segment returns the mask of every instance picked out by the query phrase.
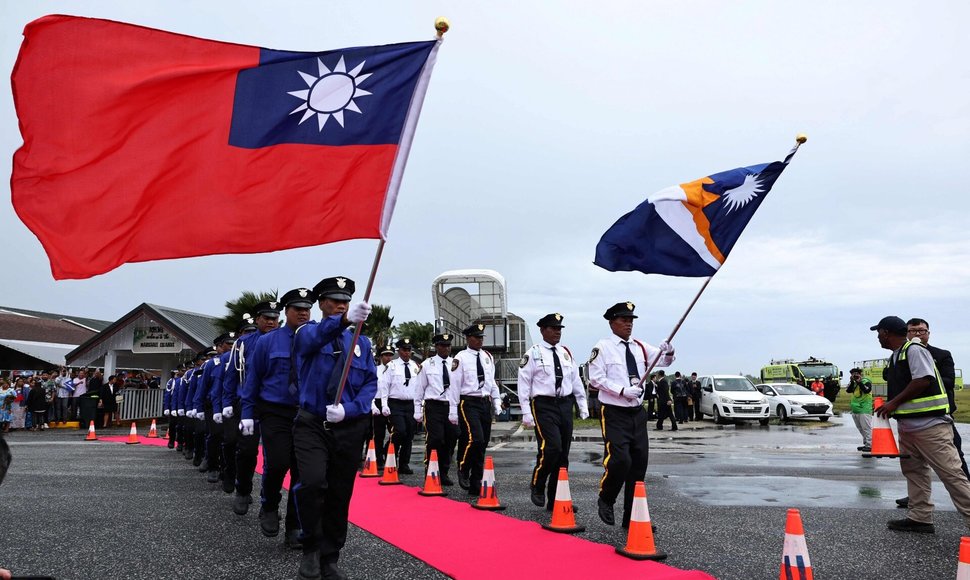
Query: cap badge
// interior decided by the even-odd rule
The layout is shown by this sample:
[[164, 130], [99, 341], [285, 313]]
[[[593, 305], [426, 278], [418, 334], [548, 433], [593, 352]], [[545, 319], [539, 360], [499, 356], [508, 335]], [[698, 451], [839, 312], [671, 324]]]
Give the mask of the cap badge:
[[348, 281], [344, 278], [338, 277], [336, 279], [336, 283], [338, 287], [342, 289], [346, 287], [346, 281]]
[[308, 293], [309, 292], [305, 289], [300, 289], [299, 292], [300, 297], [305, 298], [307, 297]]
[[410, 344], [410, 340], [407, 338], [405, 338], [403, 342], [405, 343], [403, 344]]
[[557, 312], [554, 316], [557, 321], [561, 321], [562, 319], [562, 315], [558, 313]]
[[441, 337], [446, 341], [450, 340], [450, 336], [449, 334], [445, 334]]
[[269, 304], [270, 308], [275, 310], [277, 307], [277, 302], [269, 302]]
[[248, 321], [249, 318], [251, 318], [251, 315], [247, 313], [244, 313], [242, 317], [244, 321]]
[[484, 329], [484, 325], [482, 324], [478, 324], [477, 327], [479, 331], [483, 331]]
[[634, 310], [634, 306], [632, 302], [627, 302], [626, 305], [627, 309], [631, 311]]
[[235, 338], [235, 332], [231, 332], [229, 333], [228, 334], [229, 338]]

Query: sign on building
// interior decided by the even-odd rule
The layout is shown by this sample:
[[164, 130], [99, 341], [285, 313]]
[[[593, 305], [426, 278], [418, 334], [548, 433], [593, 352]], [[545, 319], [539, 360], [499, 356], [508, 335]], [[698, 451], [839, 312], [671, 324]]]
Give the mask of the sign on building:
[[143, 327], [134, 327], [133, 332], [133, 339], [132, 352], [136, 354], [151, 353], [180, 353], [183, 349], [183, 345], [181, 341], [170, 334], [161, 326], [145, 326]]

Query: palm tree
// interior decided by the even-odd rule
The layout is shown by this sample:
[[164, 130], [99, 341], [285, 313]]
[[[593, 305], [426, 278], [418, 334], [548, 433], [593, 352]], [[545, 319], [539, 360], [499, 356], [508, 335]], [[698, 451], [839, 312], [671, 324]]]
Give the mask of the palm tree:
[[391, 337], [391, 331], [394, 318], [390, 316], [390, 306], [378, 304], [374, 304], [370, 315], [363, 325], [362, 334], [370, 338], [374, 348], [379, 348], [387, 345]]
[[249, 291], [244, 291], [237, 299], [228, 301], [224, 303], [229, 313], [215, 321], [215, 325], [223, 332], [235, 332], [238, 328], [244, 314], [255, 315], [254, 310], [255, 305], [261, 302], [268, 301], [277, 301], [278, 290], [270, 290], [272, 291], [256, 293]]
[[430, 323], [424, 323], [417, 321], [407, 321], [393, 328], [394, 336], [398, 338], [410, 338], [414, 351], [420, 354], [425, 359], [431, 351], [434, 332], [434, 326]]

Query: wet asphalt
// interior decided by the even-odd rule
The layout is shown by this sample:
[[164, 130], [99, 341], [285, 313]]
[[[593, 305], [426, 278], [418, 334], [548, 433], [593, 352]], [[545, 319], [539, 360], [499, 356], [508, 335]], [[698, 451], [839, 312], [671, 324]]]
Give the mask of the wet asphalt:
[[[800, 508], [815, 578], [875, 579], [955, 577], [960, 537], [970, 533], [940, 484], [934, 478], [935, 535], [892, 532], [885, 521], [906, 515], [893, 501], [906, 492], [896, 459], [863, 459], [854, 447], [861, 443], [849, 416], [825, 423], [810, 421], [789, 424], [716, 426], [709, 420], [684, 425], [677, 433], [651, 431], [651, 457], [646, 482], [658, 548], [670, 554], [666, 563], [679, 568], [702, 570], [718, 578], [746, 580], [778, 577], [787, 508]], [[268, 539], [259, 534], [255, 506], [242, 518], [230, 512], [230, 498], [176, 453], [163, 448], [83, 442], [83, 432], [57, 431], [8, 435], [14, 459], [0, 492], [0, 565], [20, 575], [34, 574], [66, 579], [109, 578], [294, 578], [300, 554], [283, 548], [282, 538]], [[529, 502], [528, 483], [536, 445], [517, 425], [497, 423], [492, 433], [499, 499], [508, 506], [506, 516], [546, 523], [549, 515]], [[597, 429], [578, 429], [571, 453], [570, 484], [579, 522], [588, 526], [581, 538], [621, 546], [626, 538], [622, 528], [603, 525], [594, 513], [603, 452]], [[443, 574], [353, 525], [340, 564], [354, 578], [438, 579]], [[495, 538], [496, 555], [494, 577], [516, 578], [515, 570], [502, 567], [503, 538]], [[404, 482], [418, 487], [421, 475], [402, 476]], [[414, 522], [416, 532], [428, 522]], [[120, 429], [100, 434], [127, 434]], [[473, 502], [454, 492], [453, 498]]]

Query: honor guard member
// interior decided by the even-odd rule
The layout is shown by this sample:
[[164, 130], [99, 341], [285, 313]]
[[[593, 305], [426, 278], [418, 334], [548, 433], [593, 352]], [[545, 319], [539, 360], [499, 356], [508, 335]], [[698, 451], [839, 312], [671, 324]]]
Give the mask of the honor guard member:
[[[371, 405], [377, 390], [377, 373], [369, 339], [361, 335], [354, 344], [351, 324], [362, 323], [370, 313], [370, 306], [365, 302], [349, 305], [356, 285], [346, 277], [323, 278], [314, 288], [322, 314], [321, 322], [302, 326], [296, 337], [296, 350], [299, 369], [300, 409], [293, 427], [294, 442], [301, 478], [293, 490], [304, 530], [303, 555], [298, 573], [300, 579], [319, 579], [323, 570], [323, 578], [347, 578], [336, 565], [346, 540], [349, 505], [361, 460], [360, 450], [371, 426]], [[337, 397], [343, 369], [349, 358], [350, 365], [342, 393]]]
[[451, 373], [452, 357], [450, 357], [452, 334], [436, 334], [433, 338], [436, 355], [425, 360], [413, 382], [415, 405], [414, 419], [419, 422], [424, 419], [426, 435], [425, 458], [424, 462], [426, 467], [433, 449], [437, 452], [441, 485], [448, 486], [455, 485], [449, 476], [451, 463], [460, 430], [448, 420], [449, 410], [448, 390], [451, 386]]
[[222, 387], [226, 364], [236, 339], [236, 332], [225, 333], [217, 338], [217, 353], [213, 367], [209, 371], [208, 378], [203, 381], [208, 384], [205, 404], [210, 411], [207, 415], [207, 454], [209, 458], [209, 467], [207, 477], [207, 483], [216, 483], [225, 478], [225, 462], [223, 456], [224, 430], [222, 425], [223, 421], [222, 408]]
[[[244, 315], [244, 323], [240, 331], [241, 336], [236, 342], [230, 354], [229, 365], [224, 377], [223, 388], [222, 414], [225, 425], [226, 454], [234, 453], [235, 464], [229, 467], [235, 469], [235, 493], [232, 504], [234, 513], [245, 516], [250, 505], [260, 437], [259, 426], [255, 423], [251, 434], [243, 435], [240, 428], [241, 410], [241, 387], [244, 383], [245, 373], [248, 366], [247, 359], [259, 337], [278, 327], [280, 304], [276, 301], [265, 301], [257, 304], [253, 309], [255, 320]], [[254, 323], [256, 332], [245, 331]]]
[[218, 446], [213, 439], [213, 433], [217, 425], [213, 416], [217, 410], [221, 416], [221, 407], [215, 409], [211, 399], [211, 392], [214, 376], [219, 368], [221, 355], [230, 348], [232, 341], [229, 337], [229, 333], [224, 333], [216, 338], [214, 342], [214, 351], [203, 365], [199, 385], [196, 390], [195, 403], [198, 418], [200, 414], [205, 426], [205, 460], [200, 467], [200, 471], [208, 473], [207, 479], [211, 483], [218, 482], [220, 466], [221, 446], [221, 433], [219, 433]]
[[392, 442], [397, 453], [398, 471], [402, 474], [412, 474], [413, 470], [409, 466], [414, 436], [416, 431], [414, 395], [411, 383], [421, 368], [411, 358], [412, 346], [409, 338], [402, 338], [396, 342], [399, 358], [390, 361], [387, 370], [379, 378], [377, 395], [382, 403], [382, 414], [388, 418]]
[[[378, 470], [383, 470], [386, 458], [386, 445], [385, 441], [387, 432], [388, 425], [387, 418], [383, 415], [381, 407], [378, 404], [379, 400], [375, 398], [371, 405], [372, 421], [372, 428], [370, 433], [368, 433], [364, 451], [366, 458], [366, 444], [372, 439], [374, 440], [376, 457]], [[389, 364], [393, 358], [394, 354], [393, 350], [389, 345], [381, 348], [379, 363], [377, 366], [377, 374], [379, 378], [387, 371]]]
[[186, 374], [186, 385], [184, 397], [181, 403], [184, 408], [184, 418], [183, 430], [186, 448], [186, 459], [191, 460], [196, 467], [201, 464], [204, 454], [199, 448], [197, 435], [198, 423], [194, 406], [194, 395], [198, 380], [201, 375], [201, 367], [207, 357], [207, 351], [202, 351], [197, 354], [191, 369]]
[[531, 484], [531, 501], [537, 506], [551, 511], [555, 500], [559, 469], [568, 466], [568, 456], [572, 438], [574, 405], [578, 407], [580, 418], [584, 419], [589, 417], [585, 392], [579, 376], [578, 367], [569, 349], [560, 344], [564, 317], [558, 313], [546, 315], [537, 322], [543, 341], [529, 349], [520, 362], [517, 383], [519, 400], [523, 411], [522, 424], [527, 427], [534, 427], [538, 449], [536, 465], [533, 470]]
[[187, 389], [188, 375], [191, 365], [187, 363], [182, 363], [179, 367], [181, 375], [175, 385], [171, 407], [171, 412], [176, 420], [176, 451], [185, 454], [185, 426], [186, 420], [184, 406], [184, 401]]
[[198, 467], [200, 472], [207, 472], [209, 463], [208, 450], [206, 445], [211, 417], [211, 407], [209, 407], [210, 415], [206, 415], [206, 402], [207, 390], [206, 381], [208, 373], [216, 362], [217, 351], [215, 345], [206, 351], [204, 359], [197, 373], [193, 374], [192, 401], [191, 405], [194, 409], [194, 417], [196, 421], [195, 434], [195, 459], [192, 463]]
[[175, 414], [172, 413], [175, 399], [175, 387], [181, 376], [181, 369], [178, 368], [172, 371], [173, 375], [166, 383], [165, 390], [163, 397], [163, 416], [168, 417], [168, 425], [167, 430], [168, 440], [168, 448], [172, 450], [175, 446], [175, 442], [177, 430], [177, 409]]
[[449, 421], [460, 426], [458, 472], [459, 486], [467, 490], [469, 495], [479, 495], [484, 465], [485, 451], [490, 438], [492, 416], [490, 409], [497, 415], [501, 413], [501, 402], [499, 390], [495, 380], [495, 368], [491, 355], [483, 350], [484, 324], [476, 323], [462, 330], [469, 347], [454, 356], [450, 371], [452, 386], [448, 388], [449, 410]]
[[[299, 475], [293, 449], [292, 428], [299, 402], [293, 338], [297, 328], [309, 321], [311, 308], [315, 297], [311, 289], [299, 288], [286, 292], [281, 299], [284, 310], [285, 324], [257, 339], [251, 354], [247, 356], [246, 376], [241, 395], [242, 406], [240, 428], [243, 435], [254, 434], [255, 420], [259, 421], [264, 458], [259, 519], [261, 532], [267, 537], [276, 537], [279, 533], [279, 505], [282, 496], [281, 491], [285, 475], [289, 470], [292, 483], [298, 481]], [[285, 520], [286, 546], [296, 549], [300, 547], [299, 523], [296, 513], [293, 494], [289, 492]]]
[[602, 404], [601, 423], [605, 446], [604, 461], [605, 473], [601, 479], [598, 506], [599, 517], [608, 525], [615, 524], [613, 507], [619, 493], [624, 490], [623, 526], [628, 528], [636, 482], [644, 480], [648, 462], [647, 413], [643, 406], [644, 389], [640, 385], [642, 375], [651, 363], [659, 358], [655, 366], [666, 367], [674, 361], [674, 351], [666, 341], [658, 348], [632, 338], [635, 305], [631, 302], [617, 303], [605, 312], [604, 317], [608, 321], [613, 334], [608, 338], [599, 341], [592, 351], [588, 367], [590, 380], [599, 390], [599, 399]]
[[[235, 488], [237, 443], [239, 438], [238, 419], [239, 414], [233, 404], [237, 396], [240, 374], [237, 370], [239, 359], [239, 345], [246, 335], [255, 335], [257, 328], [255, 321], [246, 313], [243, 317], [241, 325], [237, 329], [237, 337], [231, 349], [222, 355], [221, 359], [223, 368], [221, 382], [218, 392], [218, 398], [214, 398], [214, 405], [220, 409], [219, 415], [223, 433], [222, 448], [223, 473], [222, 482], [222, 488], [225, 493], [232, 493]], [[245, 511], [249, 511], [247, 502]], [[231, 392], [226, 391], [231, 388]]]

